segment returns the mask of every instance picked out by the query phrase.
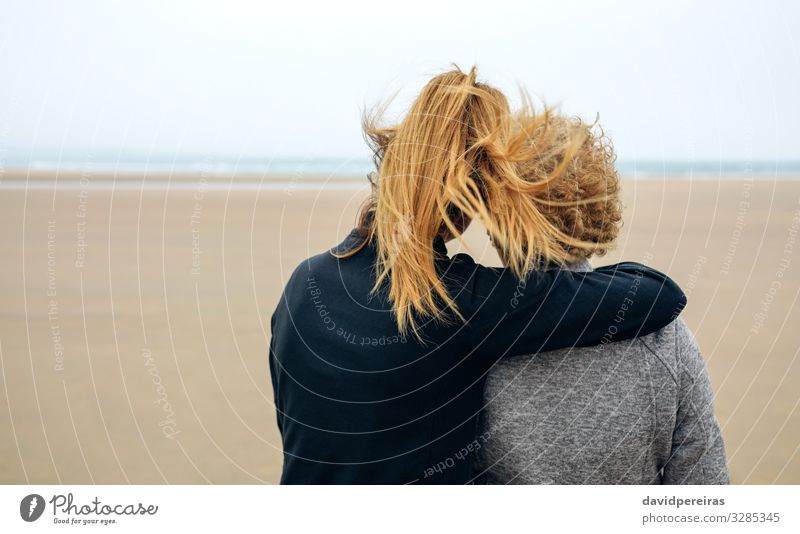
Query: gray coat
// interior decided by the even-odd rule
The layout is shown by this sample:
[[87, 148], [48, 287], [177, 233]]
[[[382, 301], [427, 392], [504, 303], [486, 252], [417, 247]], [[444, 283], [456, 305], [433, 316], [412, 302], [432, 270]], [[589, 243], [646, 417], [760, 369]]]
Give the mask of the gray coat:
[[490, 372], [484, 394], [487, 407], [482, 417], [478, 441], [477, 480], [490, 483], [555, 484], [727, 484], [729, 480], [722, 437], [714, 414], [711, 384], [697, 342], [681, 318], [663, 329], [638, 339], [586, 348], [566, 349], [537, 355], [502, 359]]

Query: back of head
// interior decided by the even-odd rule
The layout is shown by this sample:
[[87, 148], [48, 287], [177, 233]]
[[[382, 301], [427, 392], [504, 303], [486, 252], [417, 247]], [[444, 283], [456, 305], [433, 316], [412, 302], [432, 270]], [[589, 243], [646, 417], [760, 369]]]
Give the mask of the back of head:
[[579, 245], [567, 242], [561, 244], [572, 259], [587, 259], [594, 255], [602, 256], [612, 247], [618, 236], [622, 220], [622, 208], [620, 196], [620, 180], [615, 165], [616, 157], [610, 140], [599, 125], [586, 128], [579, 119], [555, 115], [552, 119], [552, 129], [567, 132], [576, 128], [584, 128], [584, 140], [569, 164], [558, 178], [550, 182], [545, 190], [537, 194], [540, 200], [540, 206], [548, 221], [565, 234], [580, 241]]
[[[474, 66], [467, 74], [456, 68], [430, 79], [402, 120], [394, 125], [380, 125], [382, 107], [364, 117], [364, 134], [373, 148], [378, 172], [372, 182], [373, 190], [359, 217], [363, 235], [376, 243], [377, 254], [375, 291], [388, 282], [388, 293], [401, 333], [410, 329], [416, 333], [420, 319], [431, 318], [444, 322], [450, 314], [462, 318], [436, 270], [432, 243], [438, 234], [459, 239], [471, 220], [478, 218], [486, 227], [514, 274], [521, 278], [542, 260], [564, 263], [576, 256], [568, 249], [581, 250], [597, 246], [569, 235], [548, 219], [546, 208], [555, 204], [547, 198], [548, 187], [570, 167], [587, 138], [589, 128], [580, 122], [560, 120], [549, 108], [535, 114], [525, 93], [521, 109], [512, 113], [504, 93], [477, 80]], [[574, 206], [593, 199], [580, 199]]]

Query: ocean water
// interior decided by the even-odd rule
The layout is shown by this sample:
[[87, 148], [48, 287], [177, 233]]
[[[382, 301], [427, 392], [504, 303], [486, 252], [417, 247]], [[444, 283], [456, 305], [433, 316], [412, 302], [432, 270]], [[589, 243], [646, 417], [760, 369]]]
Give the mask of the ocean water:
[[[111, 158], [99, 159], [87, 157], [82, 159], [48, 160], [36, 160], [28, 161], [20, 159], [5, 162], [5, 168], [28, 168], [39, 171], [88, 171], [97, 173], [114, 172], [122, 174], [163, 173], [224, 175], [341, 176], [363, 176], [375, 169], [370, 159], [344, 158], [322, 158], [238, 159], [193, 158], [173, 159], [117, 159]], [[779, 160], [775, 161], [757, 160], [647, 160], [619, 159], [617, 166], [621, 174], [632, 177], [697, 176], [771, 176], [800, 175], [800, 159], [793, 161]]]
[[[0, 161], [0, 189], [36, 188], [51, 189], [57, 184], [57, 188], [108, 188], [125, 189], [196, 188], [199, 181], [209, 189], [273, 190], [282, 189], [356, 188], [367, 186], [366, 175], [375, 169], [370, 159], [320, 158], [288, 158], [264, 160], [195, 158], [175, 159], [135, 159], [121, 160], [87, 157], [83, 159], [16, 161]], [[626, 179], [652, 180], [679, 178], [695, 180], [721, 180], [750, 178], [758, 180], [800, 179], [800, 161], [690, 160], [623, 160], [617, 162], [619, 173]], [[35, 172], [36, 180], [27, 178], [26, 170]], [[52, 179], [41, 177], [51, 173]], [[86, 177], [82, 186], [79, 177]]]
[[618, 171], [625, 177], [638, 178], [653, 178], [678, 177], [708, 179], [741, 178], [749, 177], [758, 178], [800, 178], [800, 160], [794, 161], [786, 161], [710, 160], [689, 161], [685, 160], [621, 160], [617, 162]]

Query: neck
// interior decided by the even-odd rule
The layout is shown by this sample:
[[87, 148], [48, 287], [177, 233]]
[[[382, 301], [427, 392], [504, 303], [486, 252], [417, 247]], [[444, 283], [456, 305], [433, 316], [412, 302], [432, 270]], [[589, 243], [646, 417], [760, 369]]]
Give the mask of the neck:
[[591, 271], [592, 267], [587, 259], [580, 259], [566, 265], [566, 270], [577, 271]]

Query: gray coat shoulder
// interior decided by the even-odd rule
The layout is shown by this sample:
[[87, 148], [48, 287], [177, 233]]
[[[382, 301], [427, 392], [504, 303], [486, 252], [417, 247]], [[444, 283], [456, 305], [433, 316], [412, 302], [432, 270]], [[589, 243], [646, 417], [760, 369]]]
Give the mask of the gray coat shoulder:
[[676, 384], [680, 384], [681, 374], [687, 372], [693, 374], [703, 369], [704, 363], [695, 338], [693, 334], [681, 316], [677, 319], [662, 329], [648, 335], [639, 338], [640, 342], [666, 367]]

